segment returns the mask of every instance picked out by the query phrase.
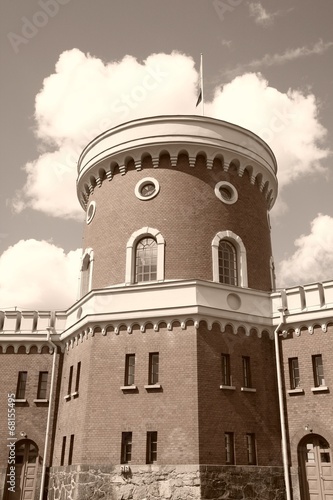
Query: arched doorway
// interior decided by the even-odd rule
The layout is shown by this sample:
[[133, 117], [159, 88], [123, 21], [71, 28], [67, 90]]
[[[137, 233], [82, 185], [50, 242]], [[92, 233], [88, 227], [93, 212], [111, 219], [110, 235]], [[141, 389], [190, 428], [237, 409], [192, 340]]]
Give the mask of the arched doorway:
[[322, 437], [318, 435], [308, 435], [300, 442], [298, 450], [299, 462], [301, 477], [302, 500], [333, 500], [333, 474], [332, 451], [328, 442]]
[[5, 496], [6, 500], [31, 500], [35, 498], [36, 481], [38, 465], [38, 447], [33, 441], [25, 439], [27, 440], [21, 440], [16, 443], [15, 450], [15, 486], [12, 490], [7, 490], [7, 496]]

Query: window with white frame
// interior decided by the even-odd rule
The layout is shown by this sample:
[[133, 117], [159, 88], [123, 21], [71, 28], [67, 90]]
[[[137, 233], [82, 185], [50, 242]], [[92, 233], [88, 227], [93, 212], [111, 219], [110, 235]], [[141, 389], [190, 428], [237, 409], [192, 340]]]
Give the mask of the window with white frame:
[[157, 278], [157, 244], [154, 238], [146, 237], [138, 241], [135, 252], [135, 283], [145, 282], [150, 281], [155, 281]]
[[300, 377], [299, 362], [297, 357], [293, 357], [295, 358], [289, 358], [288, 360], [289, 366], [290, 386], [291, 390], [298, 389], [300, 386]]
[[234, 465], [235, 464], [234, 451], [234, 433], [232, 432], [225, 432], [225, 460], [226, 464], [230, 465]]
[[246, 436], [246, 441], [247, 457], [247, 461], [249, 465], [256, 465], [257, 461], [256, 450], [256, 441], [255, 434], [253, 433], [247, 433]]
[[88, 293], [91, 289], [92, 283], [93, 257], [93, 250], [90, 248], [85, 251], [82, 257], [81, 273], [80, 292], [80, 297], [82, 297]]
[[162, 235], [157, 229], [146, 227], [133, 233], [127, 242], [126, 253], [126, 270], [125, 283], [130, 284], [154, 281], [164, 281], [164, 267], [165, 241]]
[[312, 357], [313, 371], [315, 387], [318, 387], [325, 386], [324, 372], [323, 367], [323, 363], [322, 356], [323, 355], [319, 354], [317, 355], [313, 355]]
[[222, 379], [222, 385], [229, 386], [231, 386], [231, 380], [230, 361], [230, 356], [231, 355], [222, 353], [221, 355], [221, 359]]
[[238, 285], [237, 255], [235, 247], [230, 241], [226, 240], [220, 240], [219, 245], [218, 253], [219, 267], [219, 282], [222, 283], [234, 285]]
[[246, 250], [241, 238], [230, 230], [218, 232], [212, 242], [213, 281], [215, 282], [244, 287], [248, 287]]

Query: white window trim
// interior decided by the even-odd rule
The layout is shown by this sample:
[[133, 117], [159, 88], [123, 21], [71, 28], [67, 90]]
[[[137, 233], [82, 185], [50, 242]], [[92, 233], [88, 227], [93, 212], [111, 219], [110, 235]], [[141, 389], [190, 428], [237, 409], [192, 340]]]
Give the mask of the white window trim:
[[220, 231], [222, 232], [217, 233], [212, 242], [212, 251], [213, 273], [213, 281], [219, 283], [219, 273], [218, 256], [219, 244], [222, 239], [227, 240], [235, 246], [237, 254], [237, 260], [238, 286], [245, 288], [248, 287], [247, 264], [246, 250], [244, 245], [240, 237], [230, 230]]
[[126, 250], [126, 259], [125, 282], [126, 285], [135, 284], [135, 251], [137, 243], [139, 240], [145, 237], [152, 237], [156, 239], [157, 245], [157, 281], [164, 281], [164, 268], [165, 246], [165, 241], [163, 237], [160, 232], [156, 229], [148, 227], [144, 227], [133, 233], [129, 239], [127, 243]]
[[90, 266], [89, 269], [89, 274], [88, 289], [87, 294], [92, 288], [93, 265], [94, 263], [94, 253], [92, 248], [87, 248], [84, 252], [81, 258], [80, 280], [79, 281], [79, 298], [83, 297], [82, 292], [82, 271], [84, 271], [87, 259], [89, 259]]

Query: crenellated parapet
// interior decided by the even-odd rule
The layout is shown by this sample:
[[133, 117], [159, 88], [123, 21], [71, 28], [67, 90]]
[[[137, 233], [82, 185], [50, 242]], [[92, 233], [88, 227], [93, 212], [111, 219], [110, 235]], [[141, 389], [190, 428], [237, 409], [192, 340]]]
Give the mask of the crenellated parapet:
[[323, 332], [326, 332], [328, 324], [333, 324], [333, 280], [320, 283], [313, 283], [301, 286], [296, 286], [277, 291], [271, 294], [273, 318], [280, 318], [281, 307], [284, 314], [284, 320], [285, 324], [283, 328], [286, 332], [289, 328], [295, 330], [296, 335], [300, 335], [301, 331], [305, 330], [312, 334], [316, 326], [319, 326]]
[[36, 352], [40, 353], [52, 349], [49, 339], [52, 338], [52, 342], [58, 342], [60, 334], [65, 328], [67, 316], [65, 311], [43, 311], [21, 310], [0, 310], [0, 349], [4, 352]]
[[120, 125], [101, 134], [88, 144], [79, 158], [78, 167], [77, 193], [81, 205], [85, 210], [90, 195], [106, 181], [111, 181], [116, 174], [125, 175], [129, 169], [140, 171], [146, 167], [159, 168], [162, 157], [166, 157], [170, 169], [177, 167], [180, 156], [185, 155], [191, 168], [198, 168], [199, 160], [204, 160], [205, 168], [209, 169], [216, 168], [228, 172], [231, 166], [241, 178], [246, 172], [252, 184], [257, 184], [267, 201], [268, 209], [272, 207], [277, 196], [276, 159], [268, 145], [252, 132], [230, 123], [206, 117], [192, 116], [163, 116], [136, 120]]
[[[36, 345], [39, 353], [50, 338], [64, 349], [72, 347], [97, 334], [104, 336], [138, 332], [144, 334], [148, 326], [158, 332], [164, 329], [172, 331], [175, 325], [185, 330], [190, 323], [197, 329], [202, 321], [210, 331], [217, 324], [222, 334], [228, 329], [235, 334], [273, 337], [274, 330], [281, 320], [281, 309], [284, 314], [284, 332], [293, 329], [299, 336], [303, 329], [312, 334], [318, 325], [324, 333], [333, 321], [333, 281], [323, 282], [288, 288], [271, 293], [196, 280], [180, 281], [148, 284], [144, 287], [129, 286], [113, 287], [92, 291], [66, 311], [0, 311], [0, 343], [4, 353], [11, 345], [16, 353], [20, 346], [26, 346], [27, 352]], [[131, 311], [127, 310], [131, 302]]]

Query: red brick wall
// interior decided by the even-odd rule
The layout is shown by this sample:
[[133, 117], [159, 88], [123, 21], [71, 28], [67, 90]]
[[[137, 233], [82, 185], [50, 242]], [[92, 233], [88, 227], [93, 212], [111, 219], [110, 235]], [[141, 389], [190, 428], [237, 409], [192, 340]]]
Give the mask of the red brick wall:
[[[199, 415], [200, 464], [225, 464], [224, 432], [233, 432], [235, 439], [235, 453], [237, 465], [248, 465], [245, 438], [245, 433], [254, 433], [256, 437], [258, 465], [281, 465], [280, 432], [274, 352], [274, 342], [266, 335], [259, 339], [255, 333], [251, 333], [249, 337], [240, 332], [235, 335], [229, 326], [223, 334], [218, 325], [214, 324], [212, 330], [207, 329], [206, 324], [202, 322], [198, 331], [198, 393]], [[236, 390], [219, 389], [222, 382], [221, 375], [221, 353], [230, 354], [230, 359], [232, 383]], [[249, 392], [241, 392], [243, 381], [242, 356], [250, 356], [252, 386], [257, 389], [255, 393]]]
[[[288, 428], [291, 445], [291, 466], [297, 466], [297, 447], [300, 440], [310, 432], [304, 429], [309, 424], [313, 434], [321, 435], [333, 446], [333, 398], [332, 394], [333, 386], [333, 324], [332, 323], [324, 333], [319, 325], [314, 328], [313, 334], [309, 333], [306, 328], [302, 329], [300, 337], [291, 331], [286, 338], [281, 340], [281, 345], [283, 356], [283, 367], [285, 390], [290, 389], [290, 383], [288, 358], [298, 357], [300, 372], [300, 387], [304, 390], [304, 394], [286, 394], [286, 409], [288, 416]], [[312, 364], [312, 355], [322, 354], [325, 383], [329, 390], [325, 392], [312, 392], [311, 388], [315, 387]]]
[[[75, 441], [73, 463], [114, 464], [120, 463], [121, 444], [121, 433], [129, 431], [133, 432], [132, 463], [142, 464], [146, 462], [146, 431], [158, 431], [158, 464], [183, 464], [198, 463], [198, 451], [197, 402], [196, 333], [193, 326], [188, 326], [186, 331], [175, 325], [172, 331], [168, 331], [164, 326], [157, 333], [150, 327], [143, 333], [136, 327], [130, 335], [124, 328], [119, 334], [109, 333], [104, 337], [100, 332], [71, 349], [65, 353], [63, 386], [60, 397], [60, 413], [58, 424], [54, 465], [60, 465], [60, 459], [62, 436], [67, 435], [67, 443], [71, 434], [75, 434]], [[80, 393], [79, 397], [66, 402], [63, 397], [67, 391], [67, 379], [69, 366], [82, 360]], [[162, 389], [158, 391], [149, 391], [143, 388], [148, 382], [148, 364], [149, 352], [160, 352], [160, 381]], [[130, 391], [124, 392], [119, 388], [124, 384], [125, 354], [136, 353], [135, 385], [139, 388], [137, 392]]]
[[[39, 371], [48, 371], [49, 374], [48, 379], [47, 398], [49, 399], [52, 364], [52, 354], [21, 354], [0, 354], [1, 378], [0, 428], [0, 434], [2, 438], [2, 445], [0, 448], [0, 467], [6, 467], [7, 463], [7, 449], [3, 444], [8, 437], [7, 420], [7, 393], [16, 393], [18, 375], [19, 371], [27, 371], [27, 381], [25, 398], [27, 399], [27, 403], [16, 403], [16, 436], [18, 440], [21, 439], [20, 432], [25, 432], [28, 438], [36, 443], [39, 449], [40, 456], [43, 456], [45, 440], [46, 423], [48, 410], [48, 404], [37, 404], [32, 401], [37, 398]], [[51, 429], [51, 433], [54, 419], [54, 412], [52, 412]], [[56, 374], [58, 370], [59, 355], [57, 355]], [[55, 400], [52, 404], [54, 409]]]
[[[146, 226], [158, 229], [166, 240], [165, 257], [165, 279], [197, 279], [212, 280], [212, 253], [211, 242], [218, 231], [230, 230], [240, 236], [246, 248], [248, 271], [248, 284], [250, 288], [270, 290], [271, 286], [269, 263], [271, 254], [270, 233], [268, 226], [266, 200], [257, 185], [252, 185], [246, 171], [241, 178], [235, 171], [223, 172], [220, 162], [215, 160], [213, 170], [207, 169], [203, 160], [198, 159], [195, 167], [189, 166], [187, 157], [181, 155], [175, 168], [169, 167], [169, 160], [163, 156], [159, 167], [152, 169], [147, 159], [142, 171], [136, 172], [133, 165], [123, 177], [117, 173], [111, 181], [105, 180], [100, 188], [96, 187], [89, 199], [97, 202], [96, 214], [92, 222], [85, 226], [84, 248], [92, 247], [94, 251], [94, 265], [93, 288], [98, 288], [125, 282], [125, 270], [126, 244], [132, 233]], [[138, 181], [147, 176], [155, 178], [160, 184], [160, 193], [154, 198], [145, 202], [137, 199], [133, 191]], [[239, 198], [235, 204], [229, 205], [222, 203], [214, 194], [215, 184], [222, 179], [232, 183], [238, 191]]]

